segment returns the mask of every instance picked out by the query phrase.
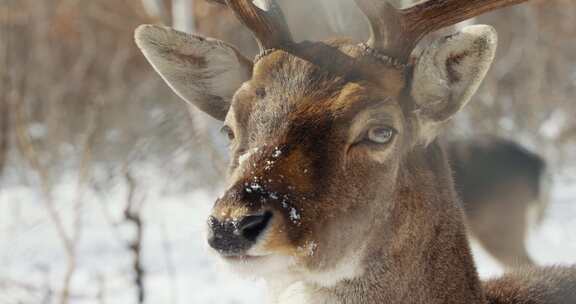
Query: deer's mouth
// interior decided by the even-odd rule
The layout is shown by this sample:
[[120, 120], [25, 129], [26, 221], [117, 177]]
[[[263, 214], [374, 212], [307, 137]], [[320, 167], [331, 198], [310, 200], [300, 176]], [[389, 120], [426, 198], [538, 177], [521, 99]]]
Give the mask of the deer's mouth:
[[263, 258], [263, 256], [243, 255], [238, 255], [236, 256], [223, 256], [223, 259], [230, 262], [251, 262], [256, 261]]
[[294, 265], [294, 260], [290, 257], [281, 255], [272, 254], [268, 255], [250, 255], [230, 257], [223, 257], [224, 266], [232, 272], [242, 276], [246, 276], [256, 278], [272, 278], [277, 277], [280, 273], [284, 273], [290, 270]]

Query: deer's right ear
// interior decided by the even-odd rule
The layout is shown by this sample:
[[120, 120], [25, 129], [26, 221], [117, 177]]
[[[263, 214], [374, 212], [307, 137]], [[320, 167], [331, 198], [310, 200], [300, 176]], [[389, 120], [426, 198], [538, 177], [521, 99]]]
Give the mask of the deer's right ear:
[[491, 26], [483, 25], [473, 25], [464, 28], [455, 34], [437, 39], [433, 44], [426, 48], [418, 60], [414, 69], [413, 84], [411, 93], [417, 106], [424, 139], [428, 141], [435, 137], [440, 126], [464, 107], [478, 88], [486, 74], [494, 58], [497, 44], [497, 34]]
[[250, 79], [252, 71], [252, 63], [239, 53], [237, 49], [221, 41], [188, 34], [163, 26], [149, 25], [142, 25], [136, 29], [135, 34], [136, 43], [150, 63], [172, 89], [182, 98], [189, 103], [194, 105], [202, 111], [219, 120], [223, 120], [228, 112], [233, 95], [242, 83]]

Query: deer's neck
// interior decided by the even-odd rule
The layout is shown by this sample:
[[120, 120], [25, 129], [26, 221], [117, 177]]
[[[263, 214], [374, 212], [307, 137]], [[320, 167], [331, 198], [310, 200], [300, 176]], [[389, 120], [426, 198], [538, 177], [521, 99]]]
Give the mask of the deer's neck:
[[298, 303], [344, 303], [348, 304], [397, 303], [458, 303], [477, 304], [484, 303], [483, 293], [470, 251], [463, 222], [463, 215], [457, 203], [446, 161], [440, 147], [433, 144], [427, 148], [423, 148], [409, 156], [405, 169], [401, 174], [394, 204], [390, 208], [388, 218], [375, 226], [372, 233], [371, 247], [367, 249], [363, 275], [353, 280], [342, 282], [330, 288], [308, 285], [302, 285], [304, 298]]

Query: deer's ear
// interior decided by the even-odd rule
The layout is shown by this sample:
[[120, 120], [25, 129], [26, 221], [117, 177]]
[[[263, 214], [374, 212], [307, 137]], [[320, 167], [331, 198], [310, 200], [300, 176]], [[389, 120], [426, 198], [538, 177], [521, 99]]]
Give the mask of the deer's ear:
[[464, 107], [476, 91], [487, 72], [494, 58], [497, 42], [497, 36], [495, 31], [491, 26], [483, 25], [472, 25], [464, 28], [455, 34], [438, 39], [422, 53], [416, 64], [413, 79], [412, 96], [418, 107], [418, 114], [425, 132], [434, 131], [441, 123], [446, 121]]
[[252, 68], [252, 63], [244, 57], [233, 47], [221, 41], [183, 33], [167, 27], [151, 25], [142, 25], [135, 30], [135, 41], [145, 56], [154, 68], [174, 91], [187, 102], [194, 105], [202, 111], [219, 120], [224, 120], [229, 109], [232, 96], [242, 83], [250, 79]]

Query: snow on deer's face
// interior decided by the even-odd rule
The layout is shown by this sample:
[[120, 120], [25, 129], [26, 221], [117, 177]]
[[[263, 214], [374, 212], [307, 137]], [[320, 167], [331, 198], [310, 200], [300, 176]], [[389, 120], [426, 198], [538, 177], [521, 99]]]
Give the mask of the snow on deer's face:
[[318, 55], [303, 59], [282, 51], [277, 51], [261, 59], [255, 67], [252, 79], [244, 84], [235, 95], [223, 129], [229, 135], [232, 156], [228, 190], [216, 203], [209, 221], [209, 243], [228, 262], [234, 267], [259, 273], [280, 270], [316, 278], [324, 283], [341, 276], [352, 277], [362, 270], [351, 258], [362, 258], [362, 249], [368, 241], [365, 237], [375, 222], [384, 219], [387, 203], [394, 190], [401, 152], [407, 138], [403, 110], [398, 101], [404, 83], [403, 72], [379, 64], [378, 80], [370, 79], [370, 72], [349, 57], [336, 58], [331, 54], [355, 54], [357, 47], [348, 46], [336, 47], [323, 44], [315, 47]]

